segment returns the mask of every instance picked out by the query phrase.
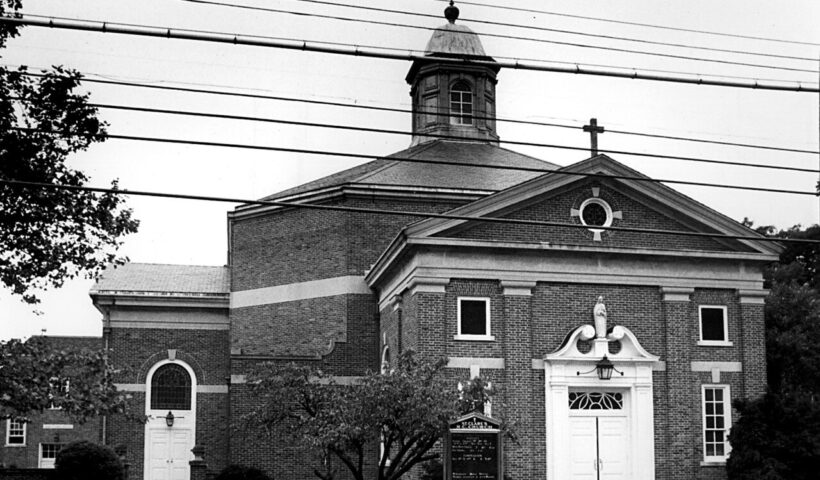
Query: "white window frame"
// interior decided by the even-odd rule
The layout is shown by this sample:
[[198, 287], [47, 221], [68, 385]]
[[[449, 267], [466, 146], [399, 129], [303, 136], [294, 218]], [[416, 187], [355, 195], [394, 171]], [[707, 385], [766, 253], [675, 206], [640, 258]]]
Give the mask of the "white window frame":
[[7, 418], [6, 426], [5, 447], [23, 447], [27, 446], [27, 426], [26, 422], [13, 422], [22, 426], [22, 435], [23, 439], [22, 443], [10, 443], [11, 434], [11, 430], [12, 420]]
[[[731, 346], [734, 344], [729, 340], [728, 321], [728, 311], [726, 305], [698, 305], [698, 319], [699, 337], [698, 346]], [[723, 324], [724, 340], [704, 340], [703, 335], [703, 322], [702, 313], [704, 308], [717, 309], [721, 309], [723, 312]]]
[[[713, 384], [703, 384], [701, 390], [702, 436], [703, 458], [703, 464], [707, 465], [712, 464], [725, 464], [731, 452], [731, 445], [728, 439], [732, 424], [731, 397], [731, 390], [729, 385]], [[723, 390], [723, 398], [722, 400], [723, 406], [724, 428], [722, 429], [724, 433], [724, 455], [718, 456], [708, 456], [706, 446], [706, 435], [707, 429], [706, 420], [706, 389]], [[713, 428], [709, 430], [721, 430]]]
[[[491, 333], [491, 301], [489, 297], [457, 297], [457, 332], [454, 338], [456, 340], [479, 341], [494, 341], [495, 337]], [[485, 334], [481, 335], [471, 334], [462, 334], [461, 317], [461, 307], [462, 301], [485, 301]]]
[[[475, 95], [473, 85], [464, 80], [457, 80], [450, 88], [449, 95], [450, 117], [450, 123], [453, 125], [473, 125], [475, 115], [473, 105]], [[455, 90], [455, 87], [465, 85], [467, 90]], [[464, 114], [466, 105], [470, 105], [470, 114]], [[463, 121], [465, 116], [469, 116], [470, 122]], [[454, 101], [453, 96], [454, 93], [458, 94], [458, 99]]]
[[[51, 469], [55, 468], [56, 455], [55, 453], [55, 457], [48, 462], [44, 462], [43, 450], [44, 443], [39, 443], [38, 460], [38, 468], [42, 468]], [[47, 443], [47, 445], [61, 445], [61, 449], [63, 444], [55, 443]]]

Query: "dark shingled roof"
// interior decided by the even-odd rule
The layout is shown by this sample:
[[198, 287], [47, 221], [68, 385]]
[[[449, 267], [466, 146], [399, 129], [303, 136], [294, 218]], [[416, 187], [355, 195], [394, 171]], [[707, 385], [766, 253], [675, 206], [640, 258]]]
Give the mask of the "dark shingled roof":
[[72, 352], [78, 352], [84, 350], [88, 350], [92, 351], [101, 349], [103, 345], [102, 337], [78, 336], [44, 336], [31, 338], [40, 338], [54, 349]]
[[473, 190], [500, 191], [544, 174], [543, 173], [479, 167], [402, 162], [399, 158], [415, 158], [427, 160], [440, 160], [458, 163], [550, 169], [562, 168], [557, 165], [490, 144], [437, 140], [413, 147], [374, 161], [265, 197], [263, 200], [280, 199], [330, 187], [352, 184], [395, 186], [417, 186], [422, 187]]
[[229, 294], [229, 268], [222, 266], [204, 266], [137, 263], [128, 263], [121, 266], [107, 268], [92, 289], [90, 293], [115, 292], [142, 292], [188, 294]]

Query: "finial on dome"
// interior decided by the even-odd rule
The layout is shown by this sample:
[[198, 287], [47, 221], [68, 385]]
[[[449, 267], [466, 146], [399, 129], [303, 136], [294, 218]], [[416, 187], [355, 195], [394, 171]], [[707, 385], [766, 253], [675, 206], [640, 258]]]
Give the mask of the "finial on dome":
[[455, 1], [451, 0], [449, 6], [445, 9], [444, 13], [445, 17], [449, 22], [449, 23], [454, 24], [457, 19], [458, 19], [459, 15], [459, 9], [453, 5]]

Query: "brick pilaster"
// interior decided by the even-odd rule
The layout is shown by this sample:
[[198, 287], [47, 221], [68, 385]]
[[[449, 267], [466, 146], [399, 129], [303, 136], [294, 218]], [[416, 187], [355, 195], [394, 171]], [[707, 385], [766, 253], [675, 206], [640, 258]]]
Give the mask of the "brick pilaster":
[[514, 422], [519, 441], [518, 445], [507, 443], [505, 447], [506, 472], [510, 473], [513, 478], [533, 478], [534, 463], [537, 459], [535, 431], [535, 422], [543, 422], [543, 418], [536, 418], [532, 402], [532, 349], [531, 326], [532, 315], [531, 302], [531, 294], [536, 282], [508, 282], [502, 281], [504, 308], [503, 342], [505, 363], [504, 378], [507, 408], [505, 415], [509, 421]]
[[765, 297], [768, 292], [764, 290], [740, 290], [739, 295], [739, 301], [741, 309], [741, 317], [740, 321], [741, 329], [743, 384], [744, 389], [743, 396], [747, 399], [752, 399], [765, 394], [767, 383], [764, 306]]
[[667, 397], [667, 413], [656, 426], [666, 432], [665, 443], [657, 445], [656, 462], [656, 471], [659, 477], [671, 480], [688, 480], [696, 477], [695, 444], [697, 437], [698, 413], [695, 408], [698, 404], [696, 382], [691, 370], [693, 333], [694, 326], [691, 316], [690, 296], [695, 290], [691, 288], [662, 288], [664, 321], [666, 327], [665, 350]]

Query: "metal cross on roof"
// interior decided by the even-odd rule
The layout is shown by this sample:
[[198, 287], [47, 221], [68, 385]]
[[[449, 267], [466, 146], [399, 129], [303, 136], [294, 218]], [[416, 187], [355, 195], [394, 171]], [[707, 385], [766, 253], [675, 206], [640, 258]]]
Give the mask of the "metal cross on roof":
[[598, 153], [598, 146], [597, 137], [598, 133], [603, 134], [605, 131], [604, 127], [598, 126], [596, 118], [590, 118], [590, 125], [583, 125], [583, 131], [590, 133], [591, 141], [591, 147], [590, 151], [592, 156], [596, 156]]

